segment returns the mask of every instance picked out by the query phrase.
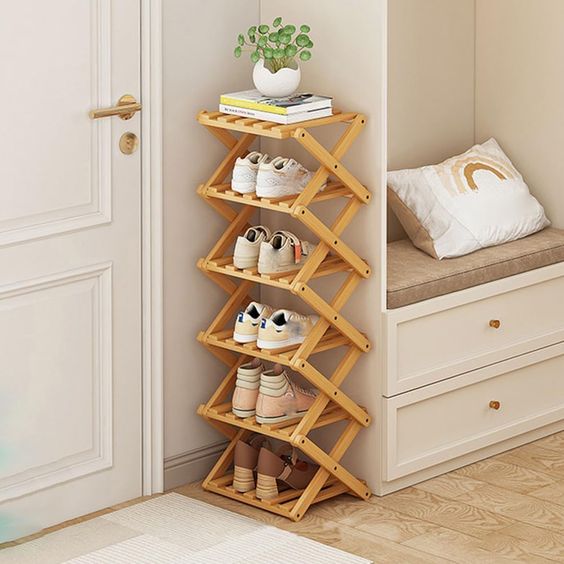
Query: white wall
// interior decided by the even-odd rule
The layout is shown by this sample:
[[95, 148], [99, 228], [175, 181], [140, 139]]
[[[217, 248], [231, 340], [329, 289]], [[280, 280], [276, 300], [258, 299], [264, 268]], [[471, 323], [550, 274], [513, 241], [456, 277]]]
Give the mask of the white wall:
[[478, 39], [477, 44], [477, 141], [481, 142], [494, 135], [525, 178], [532, 192], [541, 201], [555, 227], [564, 228], [564, 207], [562, 203], [562, 187], [564, 175], [564, 76], [563, 72], [564, 36], [561, 29], [564, 18], [564, 2], [560, 0], [477, 0]]
[[207, 253], [227, 224], [196, 195], [197, 185], [204, 182], [225, 154], [225, 150], [194, 118], [202, 108], [216, 109], [220, 92], [250, 87], [250, 62], [237, 61], [232, 54], [238, 33], [258, 21], [258, 0], [213, 0], [163, 0], [164, 78], [164, 138], [165, 290], [164, 348], [165, 394], [165, 479], [167, 487], [199, 478], [220, 447], [221, 437], [195, 413], [198, 404], [206, 400], [225, 373], [225, 368], [195, 340], [198, 331], [207, 327], [226, 299], [225, 294], [197, 270], [195, 261]]
[[[416, 167], [439, 162], [458, 153], [466, 151], [474, 142], [475, 0], [390, 0], [388, 24], [388, 166], [390, 170]], [[389, 240], [404, 238], [405, 234], [394, 216], [390, 213]]]
[[[206, 400], [225, 372], [225, 368], [195, 341], [196, 333], [207, 326], [226, 297], [196, 270], [195, 261], [206, 253], [225, 225], [195, 194], [196, 186], [205, 180], [225, 150], [193, 119], [200, 108], [216, 108], [218, 93], [251, 87], [251, 64], [246, 61], [233, 61], [232, 52], [237, 33], [258, 22], [260, 8], [263, 21], [270, 21], [279, 14], [289, 21], [310, 24], [315, 45], [313, 59], [303, 66], [303, 88], [333, 94], [340, 108], [365, 112], [370, 120], [346, 162], [376, 194], [381, 193], [383, 142], [381, 138], [383, 88], [381, 75], [385, 34], [382, 1], [354, 0], [346, 3], [336, 0], [285, 1], [271, 0], [206, 1], [164, 0], [164, 30], [165, 278], [165, 431], [166, 481], [168, 487], [200, 477], [221, 447], [219, 436], [194, 413], [197, 405]], [[368, 332], [374, 343], [378, 342], [379, 316], [366, 314], [371, 310], [377, 312], [383, 299], [378, 273], [382, 266], [382, 259], [376, 251], [383, 227], [379, 198], [375, 199], [345, 236], [373, 266], [376, 275], [355, 294], [348, 309], [351, 319]], [[377, 393], [374, 388], [378, 351], [376, 346], [374, 351], [357, 365], [358, 369], [350, 377], [350, 394], [368, 404]], [[376, 421], [374, 427], [362, 436], [353, 452], [354, 463], [366, 477], [375, 467], [370, 455], [379, 426]], [[322, 139], [330, 140], [337, 132], [319, 132]]]
[[[380, 472], [376, 455], [380, 426], [378, 413], [369, 407], [377, 405], [377, 373], [381, 356], [379, 349], [379, 313], [382, 300], [381, 275], [384, 271], [384, 259], [379, 253], [380, 241], [385, 237], [381, 203], [384, 157], [384, 140], [382, 136], [384, 84], [383, 69], [385, 37], [385, 2], [374, 0], [307, 0], [261, 0], [261, 19], [268, 24], [279, 14], [289, 23], [311, 25], [311, 37], [315, 44], [311, 61], [302, 65], [303, 78], [300, 89], [334, 96], [335, 106], [345, 111], [357, 111], [367, 114], [367, 125], [344, 160], [347, 166], [375, 195], [370, 205], [360, 211], [354, 222], [343, 236], [373, 267], [374, 275], [369, 281], [362, 282], [344, 311], [348, 318], [369, 335], [374, 347], [372, 351], [360, 360], [348, 378], [345, 388], [353, 399], [368, 407], [374, 417], [372, 428], [361, 432], [345, 459], [345, 464], [373, 484]], [[262, 143], [273, 154], [296, 155], [308, 166], [314, 165], [292, 139], [278, 143]], [[300, 302], [293, 302], [288, 294], [265, 288], [262, 293], [264, 300], [278, 304], [296, 304], [300, 311], [310, 311]], [[315, 242], [315, 238], [301, 227], [276, 214], [263, 214], [263, 220], [274, 227], [289, 226]], [[319, 128], [311, 132], [329, 147], [343, 129], [335, 125], [335, 128]], [[336, 353], [311, 357], [312, 362], [325, 370], [335, 367]], [[333, 215], [337, 202], [317, 207], [323, 219]], [[335, 291], [335, 281], [325, 277], [315, 287]], [[334, 438], [336, 429], [328, 429], [322, 438], [324, 442]]]

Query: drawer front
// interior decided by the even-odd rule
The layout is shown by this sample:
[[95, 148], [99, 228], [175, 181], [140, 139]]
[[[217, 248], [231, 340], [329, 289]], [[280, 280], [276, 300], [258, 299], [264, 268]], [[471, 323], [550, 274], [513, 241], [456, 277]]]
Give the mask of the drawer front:
[[385, 399], [387, 447], [387, 480], [395, 479], [560, 420], [564, 419], [564, 342], [517, 358], [389, 399]]
[[435, 382], [564, 340], [564, 278], [560, 277], [421, 317], [397, 323], [391, 331], [396, 335], [390, 341], [391, 353], [393, 360], [389, 372], [390, 378], [385, 396], [390, 396]]

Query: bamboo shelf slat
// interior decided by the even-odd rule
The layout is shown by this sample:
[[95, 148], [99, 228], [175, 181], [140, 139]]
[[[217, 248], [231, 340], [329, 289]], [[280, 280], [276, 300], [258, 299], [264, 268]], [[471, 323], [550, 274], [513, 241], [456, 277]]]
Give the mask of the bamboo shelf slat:
[[[247, 194], [243, 195], [233, 191], [229, 184], [220, 184], [207, 187], [201, 185], [198, 189], [198, 193], [205, 198], [213, 198], [238, 204], [251, 206], [277, 212], [289, 214], [293, 214], [293, 207], [298, 197], [294, 195], [289, 197], [276, 199], [272, 198], [259, 198], [254, 194]], [[328, 184], [325, 190], [316, 194], [311, 203], [317, 203], [334, 199], [352, 196], [351, 192], [347, 187], [339, 183], [333, 182]]]
[[289, 125], [282, 125], [277, 123], [231, 115], [218, 112], [211, 112], [203, 111], [198, 114], [198, 122], [205, 126], [212, 127], [278, 139], [286, 139], [292, 137], [296, 130], [303, 128], [312, 128], [331, 124], [351, 122], [358, 114], [350, 113], [343, 113], [338, 110], [334, 110], [332, 116], [297, 123]]
[[[340, 161], [367, 123], [363, 114], [336, 112], [332, 116], [291, 125], [283, 125], [203, 110], [196, 119], [227, 148], [228, 153], [207, 181], [197, 188], [198, 194], [229, 224], [207, 256], [198, 261], [198, 268], [229, 295], [227, 301], [206, 330], [198, 334], [198, 340], [221, 361], [228, 366], [228, 372], [206, 404], [200, 405], [198, 412], [206, 421], [229, 439], [229, 444], [202, 484], [205, 489], [297, 521], [301, 519], [311, 505], [347, 492], [364, 499], [371, 496], [369, 488], [339, 463], [360, 430], [371, 423], [368, 412], [340, 389], [361, 356], [372, 348], [368, 338], [343, 316], [341, 311], [361, 281], [371, 275], [371, 268], [340, 236], [363, 206], [371, 201], [371, 194]], [[320, 391], [314, 403], [304, 415], [277, 425], [261, 425], [252, 417], [241, 419], [233, 415], [230, 396], [235, 386], [238, 367], [252, 357], [286, 366], [299, 373]], [[244, 155], [257, 136], [279, 139], [294, 139], [321, 164], [301, 194], [278, 198], [259, 198], [254, 194], [241, 195], [233, 191], [226, 181], [237, 158]], [[294, 271], [272, 275], [260, 275], [256, 268], [238, 270], [233, 264], [233, 257], [225, 253], [245, 229], [256, 208], [284, 213], [299, 221], [319, 238], [319, 243], [303, 265]], [[231, 468], [236, 443], [256, 433], [291, 444], [319, 465], [319, 469], [306, 489], [281, 491], [275, 500], [259, 500], [253, 491], [242, 494], [234, 490]], [[254, 285], [264, 285], [286, 290], [297, 296], [319, 315], [319, 320], [303, 343], [280, 350], [260, 350], [255, 343], [241, 344], [234, 341], [232, 327], [235, 314], [251, 300], [250, 291]], [[328, 302], [310, 287], [310, 280], [346, 272], [346, 278], [332, 299]], [[308, 130], [330, 124], [342, 124], [347, 127], [331, 151], [326, 150]], [[325, 376], [309, 362], [310, 356], [337, 349], [345, 349], [344, 355], [330, 376]], [[313, 430], [339, 423], [345, 424], [331, 451], [325, 452], [309, 436]], [[327, 225], [311, 211], [310, 205], [321, 201], [341, 201], [345, 204], [331, 225]], [[239, 139], [231, 132], [241, 132]], [[329, 176], [336, 176], [339, 181], [332, 181]]]
[[[293, 442], [293, 434], [296, 430], [301, 419], [300, 417], [282, 423], [269, 425], [261, 424], [257, 423], [254, 416], [243, 419], [238, 417], [231, 412], [231, 402], [223, 404], [217, 405], [209, 408], [204, 404], [198, 408], [198, 414], [207, 419], [212, 419], [238, 428], [265, 435], [275, 439], [287, 442]], [[325, 409], [315, 423], [313, 429], [324, 427], [338, 422], [350, 419], [350, 415], [344, 410], [334, 405]]]
[[[299, 268], [289, 272], [281, 273], [270, 275], [262, 275], [258, 273], [257, 268], [238, 269], [233, 264], [233, 257], [229, 256], [218, 259], [206, 261], [203, 259], [198, 262], [198, 266], [203, 270], [241, 279], [248, 280], [258, 284], [266, 285], [287, 290], [291, 290], [299, 272]], [[348, 264], [337, 256], [328, 256], [322, 263], [313, 275], [312, 279], [328, 276], [340, 272], [348, 272], [352, 269]]]
[[[299, 349], [299, 344], [283, 349], [269, 351], [264, 349], [259, 349], [254, 342], [245, 344], [237, 343], [233, 338], [233, 330], [229, 330], [213, 333], [206, 337], [201, 332], [197, 339], [204, 344], [209, 346], [222, 348], [243, 355], [247, 355], [264, 360], [269, 362], [281, 364], [288, 367], [292, 367], [292, 360]], [[350, 343], [347, 338], [341, 335], [335, 330], [328, 330], [312, 352], [312, 354], [317, 354], [341, 347], [345, 346]]]
[[[228, 474], [221, 480], [212, 480], [204, 487], [208, 490], [252, 506], [269, 511], [287, 518], [299, 521], [304, 516], [298, 513], [295, 518], [291, 512], [296, 503], [296, 499], [303, 495], [305, 490], [299, 490], [283, 491], [276, 499], [265, 501], [256, 498], [255, 490], [242, 494], [233, 489], [232, 484], [233, 478], [232, 474]], [[348, 490], [347, 486], [332, 480], [327, 482], [314, 499], [312, 500], [311, 504], [318, 503], [347, 492]]]

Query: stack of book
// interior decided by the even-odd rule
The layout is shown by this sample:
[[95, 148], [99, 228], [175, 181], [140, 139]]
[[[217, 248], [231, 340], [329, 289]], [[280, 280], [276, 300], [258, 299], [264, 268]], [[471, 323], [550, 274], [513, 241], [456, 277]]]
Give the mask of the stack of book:
[[257, 89], [221, 95], [219, 111], [225, 113], [283, 124], [292, 124], [304, 121], [326, 117], [332, 115], [332, 98], [308, 93], [295, 94], [284, 98], [270, 98], [263, 96]]

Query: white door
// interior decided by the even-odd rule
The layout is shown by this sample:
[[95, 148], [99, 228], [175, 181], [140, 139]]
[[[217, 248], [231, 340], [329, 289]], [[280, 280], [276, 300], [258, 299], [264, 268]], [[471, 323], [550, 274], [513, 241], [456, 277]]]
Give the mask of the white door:
[[140, 137], [140, 113], [126, 121], [114, 116], [91, 121], [88, 110], [111, 106], [125, 93], [140, 99], [140, 0], [0, 0], [0, 535], [6, 540], [141, 495], [141, 275], [140, 252], [140, 151], [127, 155], [120, 152], [119, 138], [128, 131]]

